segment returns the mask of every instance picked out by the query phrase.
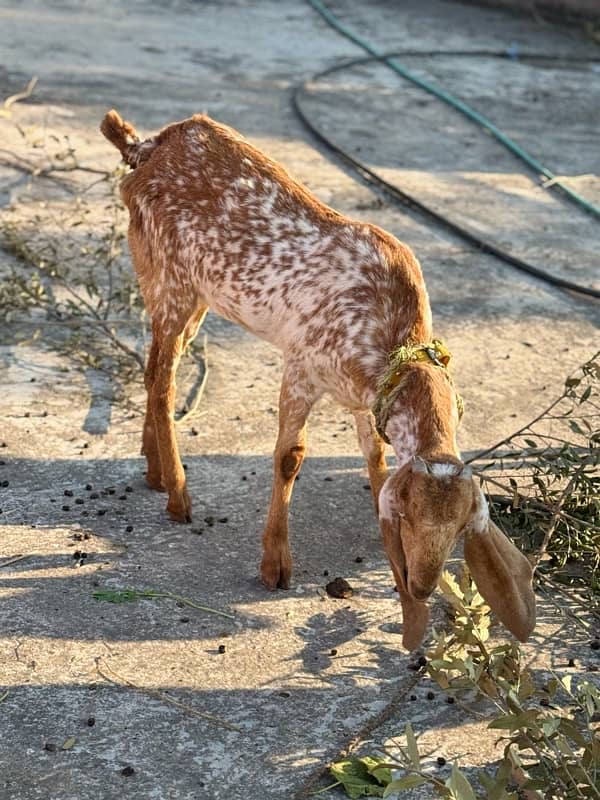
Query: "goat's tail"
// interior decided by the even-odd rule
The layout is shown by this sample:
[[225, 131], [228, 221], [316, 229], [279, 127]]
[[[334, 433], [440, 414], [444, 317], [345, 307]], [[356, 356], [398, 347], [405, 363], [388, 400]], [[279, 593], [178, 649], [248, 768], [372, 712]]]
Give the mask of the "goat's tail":
[[115, 110], [111, 110], [105, 116], [100, 126], [101, 132], [120, 152], [124, 161], [132, 168], [137, 167], [147, 159], [156, 146], [156, 139], [142, 141], [131, 123], [124, 121]]

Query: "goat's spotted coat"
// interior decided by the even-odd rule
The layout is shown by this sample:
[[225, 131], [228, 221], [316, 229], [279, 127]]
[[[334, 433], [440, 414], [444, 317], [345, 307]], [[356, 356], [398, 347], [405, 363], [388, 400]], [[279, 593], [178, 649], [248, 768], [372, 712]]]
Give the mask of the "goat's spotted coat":
[[[398, 470], [387, 478], [383, 442], [376, 432], [370, 410], [391, 352], [399, 345], [432, 339], [430, 306], [420, 267], [409, 248], [380, 228], [349, 219], [329, 208], [233, 130], [201, 115], [167, 127], [154, 138], [141, 142], [134, 129], [114, 112], [108, 112], [101, 129], [134, 170], [123, 179], [121, 193], [130, 213], [129, 243], [146, 308], [152, 320], [153, 340], [144, 377], [149, 397], [142, 445], [149, 466], [145, 477], [152, 488], [168, 490], [168, 511], [177, 521], [191, 520], [191, 507], [173, 428], [176, 368], [181, 352], [196, 333], [209, 307], [281, 349], [284, 359], [272, 497], [263, 538], [262, 580], [270, 588], [287, 587], [291, 573], [287, 513], [294, 479], [304, 458], [307, 416], [317, 399], [327, 392], [355, 414], [359, 443], [366, 458], [376, 509], [381, 495], [381, 520], [385, 543], [407, 615], [405, 642], [412, 646], [421, 637], [428, 617], [421, 600], [432, 591], [449, 549], [474, 514], [485, 524], [479, 493], [460, 461], [455, 439], [458, 417], [455, 393], [444, 371], [421, 363], [411, 365], [388, 411], [386, 431], [397, 456]], [[405, 553], [410, 536], [400, 537], [399, 520], [414, 533], [428, 519], [437, 532], [414, 537], [412, 553]], [[415, 455], [434, 467], [412, 473]], [[439, 498], [440, 509], [432, 515], [427, 496]], [[489, 564], [479, 572], [487, 576]]]

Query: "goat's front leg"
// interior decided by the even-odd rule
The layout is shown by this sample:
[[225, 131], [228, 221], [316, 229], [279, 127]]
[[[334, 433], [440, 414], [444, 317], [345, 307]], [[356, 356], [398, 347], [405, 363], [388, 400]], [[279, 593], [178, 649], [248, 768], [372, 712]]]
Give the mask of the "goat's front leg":
[[384, 452], [385, 446], [383, 441], [375, 429], [375, 422], [372, 412], [354, 412], [358, 440], [361, 450], [367, 462], [369, 477], [376, 513], [378, 513], [378, 500], [380, 491], [387, 476], [387, 469]]
[[176, 372], [181, 353], [183, 341], [183, 334], [175, 335], [164, 335], [156, 328], [153, 332], [157, 350], [154, 377], [149, 394], [149, 403], [155, 427], [156, 444], [160, 460], [160, 468], [162, 479], [162, 484], [168, 493], [167, 511], [174, 520], [181, 522], [191, 522], [191, 503], [186, 487], [185, 475], [178, 452], [173, 415], [174, 411], [176, 388], [175, 382]]
[[261, 566], [261, 580], [268, 589], [288, 588], [292, 569], [292, 562], [288, 540], [288, 510], [294, 482], [304, 458], [306, 446], [306, 420], [314, 403], [317, 398], [300, 372], [286, 367], [281, 388], [279, 406], [279, 432], [274, 455], [274, 472], [271, 502], [262, 541], [263, 545], [263, 554]]

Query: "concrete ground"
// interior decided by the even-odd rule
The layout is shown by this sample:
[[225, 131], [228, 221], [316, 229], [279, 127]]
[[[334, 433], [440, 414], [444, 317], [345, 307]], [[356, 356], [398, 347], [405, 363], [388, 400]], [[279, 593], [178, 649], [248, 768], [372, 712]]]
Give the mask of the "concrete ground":
[[[407, 720], [425, 733], [427, 750], [482, 767], [500, 757], [486, 726], [447, 704], [407, 667], [413, 659], [400, 648], [401, 619], [349, 415], [326, 400], [312, 414], [308, 457], [296, 488], [291, 518], [295, 578], [290, 592], [266, 593], [257, 579], [260, 531], [269, 497], [280, 359], [271, 348], [211, 314], [207, 322], [210, 375], [199, 413], [180, 427], [180, 441], [194, 504], [194, 524], [182, 527], [166, 520], [163, 497], [145, 489], [139, 447], [143, 394], [139, 381], [129, 387], [129, 404], [111, 402], [111, 382], [100, 374], [75, 368], [55, 351], [56, 326], [44, 326], [35, 341], [15, 320], [1, 325], [0, 531], [0, 797], [4, 800], [161, 800], [302, 798], [319, 784], [320, 767], [350, 746], [368, 748], [402, 731]], [[39, 211], [42, 231], [52, 232], [53, 213], [65, 200], [58, 187], [39, 181], [30, 187], [10, 154], [30, 157], [20, 131], [37, 130], [46, 138], [68, 134], [83, 165], [110, 169], [117, 157], [96, 130], [104, 111], [114, 106], [146, 132], [202, 109], [239, 129], [330, 204], [347, 214], [378, 223], [412, 246], [423, 265], [437, 326], [455, 355], [455, 376], [468, 405], [459, 440], [467, 453], [493, 444], [539, 412], [560, 389], [565, 375], [597, 350], [598, 305], [533, 280], [372, 194], [315, 145], [290, 110], [290, 87], [320, 68], [361, 53], [334, 32], [301, 0], [242, 2], [37, 2], [0, 3], [0, 99], [20, 90], [32, 75], [40, 76], [36, 93], [0, 122], [0, 200], [3, 218], [18, 227]], [[550, 192], [486, 135], [376, 64], [352, 69], [313, 89], [305, 105], [324, 129], [388, 178], [541, 268], [589, 285], [597, 284], [598, 222]], [[359, 4], [340, 1], [330, 4], [344, 21], [382, 48], [425, 52], [515, 49], [547, 60], [444, 56], [406, 57], [411, 68], [438, 81], [478, 108], [596, 204], [600, 203], [600, 179], [595, 175], [600, 81], [597, 63], [571, 62], [569, 56], [600, 58], [598, 47], [578, 30], [551, 27], [526, 18], [437, 0]], [[540, 625], [526, 653], [536, 669], [559, 668], [573, 655], [578, 673], [598, 658], [588, 647], [592, 622], [540, 597]], [[125, 588], [173, 593], [207, 610], [167, 597], [117, 604], [94, 600], [93, 591]], [[356, 591], [350, 600], [329, 599], [323, 586], [337, 574], [348, 579]], [[0, 272], [22, 266], [0, 250]], [[99, 192], [89, 202], [100, 220], [104, 199]]]

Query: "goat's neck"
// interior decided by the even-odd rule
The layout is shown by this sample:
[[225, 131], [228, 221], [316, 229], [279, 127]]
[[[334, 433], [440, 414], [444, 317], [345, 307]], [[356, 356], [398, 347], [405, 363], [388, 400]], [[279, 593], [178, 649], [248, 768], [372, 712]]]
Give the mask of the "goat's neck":
[[455, 390], [443, 370], [427, 365], [415, 365], [403, 381], [402, 389], [394, 400], [386, 424], [386, 433], [396, 454], [399, 468], [417, 456], [430, 461], [457, 461], [460, 456], [456, 442], [456, 432], [459, 420]]

